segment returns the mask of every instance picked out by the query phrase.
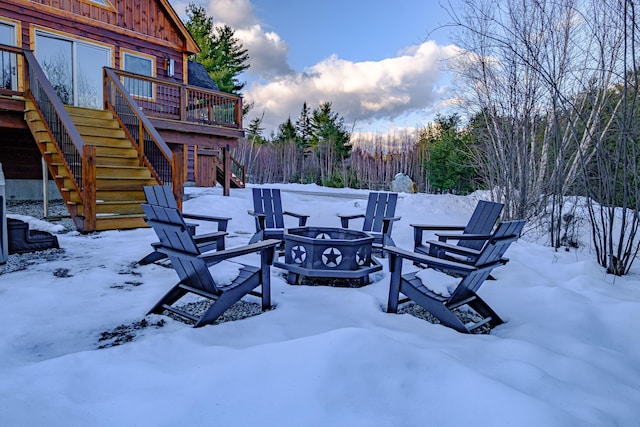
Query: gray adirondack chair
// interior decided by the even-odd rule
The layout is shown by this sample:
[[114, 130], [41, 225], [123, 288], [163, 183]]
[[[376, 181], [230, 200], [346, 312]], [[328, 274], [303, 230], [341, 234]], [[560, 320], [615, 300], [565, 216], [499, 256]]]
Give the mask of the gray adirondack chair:
[[[269, 261], [273, 256], [273, 251], [279, 240], [268, 240], [240, 247], [202, 254], [197, 244], [189, 232], [182, 216], [176, 208], [163, 207], [158, 205], [142, 204], [148, 222], [160, 239], [160, 250], [167, 254], [180, 280], [152, 307], [148, 314], [154, 313], [159, 314], [168, 311], [182, 318], [191, 320], [195, 323], [194, 327], [199, 327], [213, 322], [238, 300], [249, 294], [261, 297], [262, 310], [270, 309], [270, 266]], [[253, 253], [260, 254], [260, 267], [241, 263], [240, 274], [229, 284], [217, 284], [209, 270], [222, 261]], [[190, 313], [175, 306], [183, 297], [190, 294], [197, 295], [214, 301], [210, 307], [201, 314]], [[260, 286], [260, 292], [255, 291]]]
[[396, 246], [391, 236], [393, 223], [401, 218], [395, 216], [398, 193], [374, 192], [370, 192], [365, 213], [347, 215], [339, 214], [342, 228], [349, 228], [350, 221], [357, 218], [364, 218], [362, 230], [375, 238], [372, 247], [375, 252], [384, 256], [383, 246]]
[[[492, 327], [505, 323], [490, 306], [477, 294], [478, 290], [488, 277], [493, 269], [502, 265], [502, 257], [510, 245], [519, 238], [517, 234], [510, 234], [510, 230], [522, 226], [516, 223], [525, 221], [509, 221], [501, 223], [481, 251], [473, 264], [466, 264], [434, 257], [394, 247], [385, 248], [389, 256], [389, 267], [391, 274], [387, 313], [397, 313], [398, 305], [412, 300], [429, 312], [444, 325], [463, 333], [469, 333], [484, 325]], [[429, 289], [417, 275], [417, 271], [402, 275], [403, 260], [408, 260], [461, 278], [460, 282], [449, 296], [443, 296]], [[481, 320], [472, 324], [464, 324], [453, 309], [465, 306], [470, 308], [480, 316]], [[406, 298], [400, 299], [402, 293]]]
[[[201, 252], [206, 252], [212, 250], [225, 250], [225, 239], [228, 222], [231, 218], [184, 213], [183, 211], [182, 217], [188, 219], [217, 223], [217, 232], [197, 234], [196, 231], [197, 223], [187, 223], [187, 228], [197, 244]], [[178, 207], [170, 186], [143, 186], [146, 199], [148, 204], [172, 208]], [[151, 244], [154, 250], [139, 261], [138, 264], [143, 265], [158, 261], [168, 256], [158, 249], [160, 245], [159, 241]]]
[[250, 244], [265, 239], [276, 239], [283, 240], [285, 225], [285, 215], [297, 218], [299, 227], [305, 226], [309, 215], [302, 214], [289, 211], [283, 211], [280, 189], [260, 188], [252, 188], [254, 209], [247, 212], [255, 218], [256, 232], [250, 240]]
[[[480, 250], [483, 246], [499, 218], [504, 205], [501, 203], [481, 200], [478, 203], [467, 225], [430, 225], [410, 224], [414, 229], [414, 252], [425, 254], [430, 254], [430, 243], [423, 240], [423, 235], [424, 231], [440, 231], [436, 234], [440, 241], [454, 240], [458, 240], [458, 246], [476, 250]], [[458, 239], [455, 238], [461, 234], [468, 235], [476, 235], [472, 238]], [[445, 232], [459, 232], [455, 234]]]

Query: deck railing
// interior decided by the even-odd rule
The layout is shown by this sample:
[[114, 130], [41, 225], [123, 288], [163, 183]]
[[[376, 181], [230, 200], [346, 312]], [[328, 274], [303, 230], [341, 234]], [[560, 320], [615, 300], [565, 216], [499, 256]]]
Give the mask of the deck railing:
[[135, 87], [124, 88], [131, 85], [126, 80], [124, 86], [114, 69], [104, 68], [104, 98], [107, 105], [122, 124], [137, 147], [142, 156], [146, 161], [148, 166], [151, 166], [156, 178], [164, 184], [169, 184], [173, 183], [172, 174], [172, 152], [163, 139], [147, 118], [131, 94], [137, 93]]
[[239, 96], [158, 79], [113, 69], [111, 70], [120, 78], [123, 85], [133, 97], [138, 105], [148, 117], [165, 119], [238, 129], [242, 129], [242, 100]]

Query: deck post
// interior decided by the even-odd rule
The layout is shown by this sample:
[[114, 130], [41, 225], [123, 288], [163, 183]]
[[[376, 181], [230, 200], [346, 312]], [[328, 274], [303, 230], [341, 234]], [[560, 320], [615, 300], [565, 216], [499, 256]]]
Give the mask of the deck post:
[[83, 145], [82, 150], [82, 196], [84, 223], [84, 228], [81, 232], [91, 232], [96, 230], [96, 146]]
[[224, 172], [223, 193], [224, 196], [230, 196], [231, 177], [230, 146], [228, 143], [223, 149], [223, 158], [224, 164], [223, 168]]

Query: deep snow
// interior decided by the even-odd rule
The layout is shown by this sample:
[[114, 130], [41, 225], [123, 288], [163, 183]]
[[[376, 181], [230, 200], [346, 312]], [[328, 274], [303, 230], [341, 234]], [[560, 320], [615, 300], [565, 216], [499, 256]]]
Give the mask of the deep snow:
[[[586, 241], [580, 250], [556, 251], [537, 243], [534, 235], [526, 235], [508, 249], [509, 264], [493, 271], [497, 280], [485, 283], [478, 293], [507, 321], [487, 335], [465, 335], [412, 316], [385, 314], [389, 278], [387, 260], [382, 260], [384, 270], [373, 275], [371, 285], [360, 288], [287, 285], [283, 270], [272, 268], [272, 297], [277, 308], [253, 317], [195, 329], [165, 316], [147, 316], [147, 327], [133, 330], [131, 343], [99, 349], [114, 342], [100, 340], [101, 334], [122, 325], [132, 326], [143, 319], [147, 310], [176, 282], [175, 271], [158, 265], [139, 266], [134, 263], [148, 253], [155, 236], [150, 228], [83, 235], [73, 232], [57, 235], [63, 251], [21, 270], [0, 275], [0, 426], [249, 426], [478, 426], [640, 426], [640, 274], [636, 265], [629, 276], [613, 279], [597, 265]], [[393, 238], [400, 247], [412, 249], [412, 223], [465, 223], [480, 196], [400, 194], [397, 212], [403, 219], [394, 225]], [[367, 192], [296, 185], [276, 185], [282, 189], [285, 208], [311, 214], [309, 225], [340, 226], [336, 213], [364, 212]], [[230, 216], [228, 247], [246, 244], [253, 232], [250, 189], [232, 190], [231, 197], [223, 197], [220, 188], [188, 188], [184, 211]]]

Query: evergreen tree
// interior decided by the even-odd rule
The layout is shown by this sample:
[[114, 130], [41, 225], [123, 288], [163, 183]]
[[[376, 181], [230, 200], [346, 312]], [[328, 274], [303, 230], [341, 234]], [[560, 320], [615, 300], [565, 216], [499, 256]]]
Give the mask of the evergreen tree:
[[348, 144], [350, 140], [350, 134], [345, 128], [344, 123], [344, 119], [332, 110], [332, 102], [324, 102], [313, 111], [310, 121], [311, 136], [310, 139], [310, 146], [317, 147], [323, 142], [327, 142], [331, 143], [340, 159], [347, 158], [352, 147]]
[[235, 37], [235, 31], [227, 25], [214, 27], [212, 17], [207, 16], [204, 7], [190, 3], [186, 9], [188, 19], [185, 26], [202, 51], [189, 58], [202, 64], [221, 91], [238, 95], [247, 82], [240, 82], [237, 76], [250, 67], [247, 62], [249, 58], [248, 51], [244, 49], [238, 38]]
[[285, 122], [279, 125], [278, 130], [273, 140], [274, 143], [286, 143], [294, 141], [297, 141], [296, 129], [292, 122], [290, 116]]
[[308, 147], [309, 141], [311, 137], [311, 131], [310, 112], [306, 102], [304, 102], [300, 115], [295, 124], [296, 133], [298, 138], [298, 144], [299, 148], [305, 149]]
[[246, 135], [247, 140], [253, 144], [263, 144], [267, 142], [267, 141], [262, 135], [264, 128], [261, 126], [263, 117], [256, 117], [251, 120], [249, 126], [247, 130], [247, 137]]
[[432, 130], [425, 130], [422, 134], [420, 143], [424, 146], [428, 154], [425, 163], [429, 184], [432, 188], [442, 191], [455, 191], [465, 193], [475, 190], [474, 180], [476, 176], [475, 170], [470, 166], [469, 153], [468, 149], [470, 141], [470, 134], [461, 132], [457, 128], [461, 118], [456, 114], [448, 116], [437, 115]]

